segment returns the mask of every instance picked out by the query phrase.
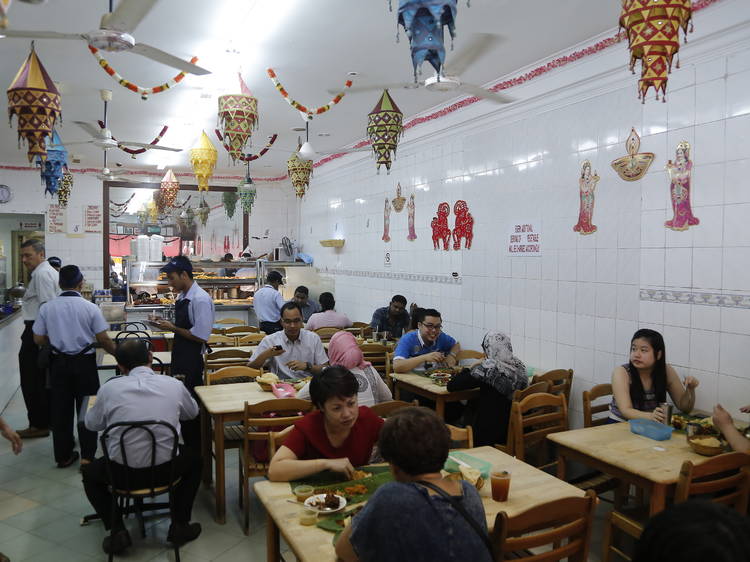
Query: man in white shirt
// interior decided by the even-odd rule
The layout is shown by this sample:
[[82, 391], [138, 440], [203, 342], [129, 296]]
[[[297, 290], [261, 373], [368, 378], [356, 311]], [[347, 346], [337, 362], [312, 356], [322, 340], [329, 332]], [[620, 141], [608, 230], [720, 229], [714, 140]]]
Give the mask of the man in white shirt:
[[279, 331], [283, 328], [280, 323], [281, 309], [284, 305], [284, 300], [279, 290], [279, 286], [283, 284], [283, 279], [281, 275], [278, 271], [270, 271], [267, 276], [267, 283], [260, 290], [256, 291], [253, 300], [253, 306], [259, 322], [259, 329], [267, 334], [271, 334]]
[[284, 330], [268, 335], [263, 338], [253, 354], [248, 365], [253, 368], [264, 368], [276, 374], [283, 379], [299, 379], [321, 372], [329, 362], [319, 335], [302, 328], [303, 320], [302, 313], [299, 306], [296, 302], [288, 302], [281, 307], [281, 322]]
[[[100, 388], [95, 403], [86, 413], [85, 422], [87, 428], [93, 431], [102, 431], [114, 423], [156, 420], [167, 422], [179, 433], [181, 421], [192, 419], [198, 415], [198, 406], [180, 381], [168, 376], [155, 374], [151, 368], [152, 355], [144, 341], [129, 339], [119, 345], [115, 354], [119, 370], [125, 375], [111, 379]], [[200, 483], [202, 463], [199, 456], [188, 448], [180, 448], [173, 467], [170, 462], [174, 438], [171, 431], [160, 425], [149, 426], [156, 440], [154, 464], [155, 468], [152, 473], [152, 441], [147, 432], [139, 429], [127, 432], [124, 441], [128, 468], [124, 465], [120, 445], [123, 428], [115, 428], [108, 434], [107, 447], [112, 477], [116, 486], [134, 489], [151, 487], [154, 473], [154, 486], [167, 485], [171, 476], [181, 478], [172, 491], [174, 514], [167, 536], [167, 542], [182, 544], [197, 538], [201, 531], [200, 523], [190, 523], [192, 506]], [[112, 538], [108, 534], [101, 545], [105, 553], [120, 553], [132, 543], [119, 513], [112, 519], [112, 497], [108, 490], [110, 482], [104, 457], [82, 467], [83, 484], [87, 497], [108, 530], [114, 526], [116, 532]]]
[[32, 327], [42, 304], [53, 299], [59, 294], [58, 273], [45, 259], [45, 248], [43, 243], [36, 239], [30, 239], [21, 244], [20, 253], [22, 262], [32, 277], [23, 298], [22, 312], [25, 326], [21, 339], [21, 346], [18, 356], [22, 392], [28, 415], [29, 427], [18, 432], [22, 438], [47, 437], [49, 433], [50, 417], [48, 391], [46, 387], [46, 370], [38, 367], [39, 346], [34, 342]]

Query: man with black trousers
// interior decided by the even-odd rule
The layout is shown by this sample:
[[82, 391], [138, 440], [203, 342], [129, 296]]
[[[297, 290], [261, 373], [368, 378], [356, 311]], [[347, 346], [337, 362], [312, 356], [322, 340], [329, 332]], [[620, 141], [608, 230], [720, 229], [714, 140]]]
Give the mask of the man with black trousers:
[[38, 366], [39, 347], [34, 341], [32, 327], [42, 304], [55, 298], [59, 294], [58, 279], [58, 272], [46, 261], [44, 244], [39, 239], [29, 239], [21, 244], [20, 251], [21, 261], [32, 277], [23, 298], [22, 312], [25, 326], [21, 339], [21, 347], [18, 355], [21, 387], [30, 426], [17, 432], [24, 439], [30, 438], [47, 437], [49, 433], [50, 416], [46, 374], [46, 370]]
[[[109, 380], [99, 389], [96, 402], [87, 412], [85, 418], [86, 427], [93, 431], [102, 431], [114, 423], [159, 420], [168, 423], [179, 433], [181, 421], [191, 420], [198, 415], [198, 406], [180, 381], [169, 376], [155, 374], [151, 368], [152, 356], [145, 341], [130, 339], [119, 344], [115, 354], [119, 370], [124, 375]], [[107, 446], [112, 478], [115, 486], [136, 489], [167, 485], [172, 475], [179, 480], [172, 491], [174, 517], [168, 530], [167, 541], [179, 545], [197, 538], [201, 532], [200, 523], [190, 523], [192, 506], [201, 480], [201, 458], [192, 448], [181, 447], [172, 467], [171, 457], [174, 441], [172, 431], [161, 425], [146, 426], [153, 432], [156, 444], [153, 460], [150, 435], [144, 430], [131, 430], [123, 438], [126, 454], [127, 470], [123, 461], [120, 443], [123, 427], [114, 428], [109, 434]], [[112, 497], [107, 487], [110, 482], [104, 457], [82, 467], [83, 484], [86, 495], [108, 531], [114, 526], [115, 535], [105, 537], [102, 546], [105, 553], [120, 553], [132, 544], [119, 512], [112, 520]], [[155, 472], [152, 483], [152, 460]]]
[[[42, 306], [33, 327], [35, 343], [41, 346], [50, 345], [50, 393], [51, 421], [55, 459], [60, 469], [69, 466], [79, 459], [79, 453], [74, 450], [75, 442], [73, 434], [74, 412], [78, 412], [85, 396], [95, 395], [100, 387], [94, 345], [96, 341], [108, 352], [114, 354], [115, 346], [107, 333], [109, 326], [98, 306], [84, 299], [80, 293], [84, 280], [81, 270], [76, 265], [68, 265], [60, 269], [59, 282], [62, 293]], [[78, 430], [81, 464], [89, 463], [94, 459], [97, 447], [97, 434], [86, 429], [81, 423]]]

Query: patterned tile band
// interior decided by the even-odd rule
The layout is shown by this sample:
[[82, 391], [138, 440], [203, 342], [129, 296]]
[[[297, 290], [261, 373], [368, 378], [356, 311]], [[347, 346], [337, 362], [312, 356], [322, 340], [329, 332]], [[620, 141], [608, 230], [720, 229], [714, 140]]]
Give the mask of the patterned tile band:
[[461, 276], [445, 275], [404, 273], [380, 271], [360, 270], [329, 268], [325, 267], [320, 273], [359, 277], [363, 277], [409, 281], [461, 285], [462, 281]]
[[746, 294], [726, 294], [710, 292], [681, 290], [643, 289], [640, 289], [640, 300], [645, 301], [663, 302], [701, 305], [750, 309], [750, 295]]

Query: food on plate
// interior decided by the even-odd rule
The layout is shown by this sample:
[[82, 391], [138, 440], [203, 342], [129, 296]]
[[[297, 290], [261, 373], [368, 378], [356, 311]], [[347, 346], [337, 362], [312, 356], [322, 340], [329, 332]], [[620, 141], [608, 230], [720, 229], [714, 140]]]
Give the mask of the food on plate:
[[692, 442], [705, 447], [710, 447], [717, 448], [722, 446], [721, 441], [714, 437], [709, 436], [705, 437], [700, 437], [691, 439]]
[[355, 470], [351, 479], [352, 480], [357, 480], [367, 478], [372, 476], [372, 473], [360, 470]]
[[330, 492], [328, 494], [327, 492], [323, 501], [323, 507], [330, 509], [335, 509], [339, 507], [340, 503], [339, 497], [335, 494]]
[[276, 374], [272, 373], [264, 373], [256, 378], [256, 382], [268, 384], [273, 384], [278, 383], [280, 379]]
[[454, 375], [459, 373], [462, 369], [459, 367], [451, 367], [443, 366], [441, 367], [437, 367], [425, 370], [424, 373], [426, 375], [443, 374]]

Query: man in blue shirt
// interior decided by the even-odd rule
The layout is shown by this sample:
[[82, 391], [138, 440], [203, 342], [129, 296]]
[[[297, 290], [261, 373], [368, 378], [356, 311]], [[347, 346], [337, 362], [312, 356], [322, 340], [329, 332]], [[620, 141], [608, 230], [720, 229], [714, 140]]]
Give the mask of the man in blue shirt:
[[302, 312], [304, 322], [307, 323], [311, 315], [321, 311], [320, 305], [315, 301], [309, 299], [309, 289], [305, 286], [298, 286], [295, 290], [293, 301], [299, 305]]
[[372, 317], [370, 325], [374, 332], [380, 332], [385, 331], [389, 332], [392, 337], [400, 338], [405, 330], [409, 330], [410, 316], [406, 309], [407, 301], [405, 297], [401, 295], [394, 295], [389, 306], [376, 309]]
[[453, 367], [457, 364], [456, 356], [460, 349], [460, 344], [452, 337], [442, 332], [442, 321], [440, 313], [434, 309], [424, 309], [423, 317], [418, 323], [416, 331], [409, 332], [401, 337], [394, 353], [393, 365], [395, 373], [405, 373], [421, 366], [426, 362], [440, 364]]
[[283, 329], [280, 322], [281, 316], [281, 308], [284, 306], [285, 302], [279, 290], [279, 286], [283, 284], [283, 279], [281, 274], [277, 271], [272, 271], [268, 273], [266, 280], [266, 285], [259, 290], [255, 292], [253, 303], [255, 312], [259, 321], [259, 329], [269, 335]]

